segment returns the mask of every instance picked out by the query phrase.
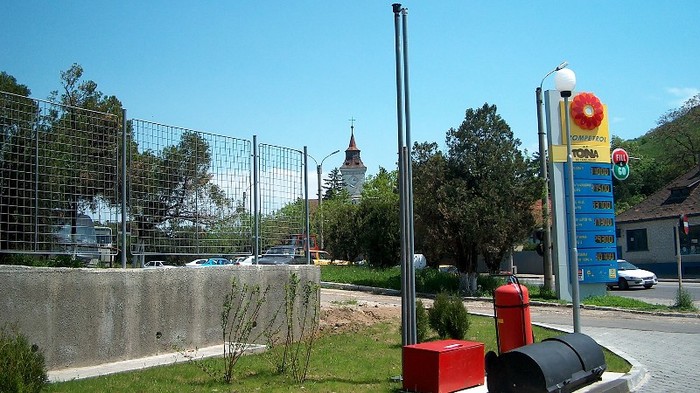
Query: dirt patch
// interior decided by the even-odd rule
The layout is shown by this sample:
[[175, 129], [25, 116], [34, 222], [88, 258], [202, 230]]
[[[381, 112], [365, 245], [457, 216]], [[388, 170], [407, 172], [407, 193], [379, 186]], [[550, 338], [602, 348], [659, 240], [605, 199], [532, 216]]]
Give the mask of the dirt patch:
[[401, 308], [396, 306], [363, 303], [359, 304], [339, 304], [323, 305], [321, 312], [319, 330], [324, 333], [336, 333], [357, 332], [362, 328], [382, 322], [398, 322], [401, 318]]

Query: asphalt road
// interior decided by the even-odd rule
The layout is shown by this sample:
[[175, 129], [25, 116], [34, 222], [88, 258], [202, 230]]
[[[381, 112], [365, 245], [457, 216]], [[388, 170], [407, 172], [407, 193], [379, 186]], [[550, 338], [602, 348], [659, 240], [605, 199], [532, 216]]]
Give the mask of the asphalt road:
[[[659, 283], [650, 289], [646, 289], [642, 287], [634, 287], [627, 290], [622, 290], [615, 288], [609, 294], [640, 300], [649, 303], [654, 304], [671, 305], [675, 304], [676, 296], [678, 288], [678, 282], [664, 281]], [[695, 305], [700, 309], [700, 283], [696, 282], [683, 282], [683, 289], [689, 291], [694, 300]]]

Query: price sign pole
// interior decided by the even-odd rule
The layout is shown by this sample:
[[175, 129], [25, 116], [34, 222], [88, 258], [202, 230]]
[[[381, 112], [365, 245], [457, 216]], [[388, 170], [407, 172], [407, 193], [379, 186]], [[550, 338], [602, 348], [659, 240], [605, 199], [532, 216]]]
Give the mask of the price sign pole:
[[677, 255], [677, 269], [678, 279], [679, 291], [682, 290], [682, 260], [680, 244], [680, 232], [679, 228], [682, 227], [685, 234], [689, 234], [689, 228], [687, 215], [682, 214], [679, 219], [679, 225], [675, 226], [676, 253]]

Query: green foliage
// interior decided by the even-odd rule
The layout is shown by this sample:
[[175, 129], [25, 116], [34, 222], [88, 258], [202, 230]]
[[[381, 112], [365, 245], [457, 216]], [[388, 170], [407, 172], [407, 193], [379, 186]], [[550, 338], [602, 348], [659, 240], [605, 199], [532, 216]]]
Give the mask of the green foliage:
[[249, 343], [258, 341], [264, 334], [264, 330], [260, 329], [258, 335], [252, 335], [253, 330], [257, 327], [260, 311], [267, 297], [270, 288], [269, 284], [262, 292], [259, 285], [251, 286], [244, 284], [241, 288], [238, 280], [234, 278], [231, 283], [230, 292], [225, 296], [221, 317], [222, 336], [224, 348], [224, 367], [223, 380], [228, 383], [232, 382], [234, 367], [247, 348]]
[[357, 221], [358, 227], [354, 229], [357, 233], [359, 248], [372, 266], [381, 267], [388, 267], [397, 265], [400, 260], [399, 203], [398, 193], [396, 192], [397, 178], [396, 172], [389, 172], [381, 167], [379, 173], [375, 176], [369, 178], [364, 185], [362, 195], [357, 212]]
[[611, 139], [611, 147], [616, 148], [620, 147], [626, 149], [631, 158], [629, 177], [623, 181], [613, 180], [613, 189], [616, 208], [616, 213], [620, 213], [637, 204], [655, 192], [661, 189], [672, 180], [698, 165], [698, 154], [700, 150], [700, 93], [687, 101], [679, 108], [671, 110], [660, 117], [657, 123], [657, 127], [637, 138], [629, 140], [623, 140], [615, 135]]
[[441, 339], [451, 338], [456, 339], [461, 339], [465, 338], [469, 327], [469, 316], [467, 310], [460, 297], [442, 292], [437, 295], [434, 301], [433, 306], [428, 312], [429, 322], [430, 326], [436, 331]]
[[492, 297], [496, 289], [501, 286], [505, 284], [505, 278], [503, 277], [488, 275], [477, 275], [477, 285], [480, 292], [484, 294]]
[[692, 311], [696, 312], [698, 309], [694, 304], [694, 300], [691, 292], [683, 288], [678, 288], [675, 298], [675, 302], [673, 308], [679, 309], [685, 311]]
[[48, 381], [45, 364], [44, 355], [36, 345], [31, 345], [25, 336], [18, 332], [15, 328], [11, 329], [6, 325], [0, 328], [0, 392], [40, 392]]
[[460, 271], [471, 273], [476, 271], [477, 259], [480, 254], [491, 270], [495, 270], [502, 259], [514, 244], [519, 243], [529, 235], [535, 223], [530, 207], [542, 194], [542, 184], [537, 175], [537, 166], [519, 150], [520, 141], [516, 139], [507, 123], [498, 115], [496, 106], [484, 104], [480, 109], [467, 109], [463, 123], [456, 129], [448, 129], [446, 137], [447, 153], [441, 153], [435, 143], [415, 144], [413, 156], [415, 219], [416, 236], [419, 249], [433, 260], [445, 257], [455, 260]]
[[324, 221], [324, 248], [337, 258], [350, 261], [354, 261], [360, 254], [358, 227], [358, 206], [352, 203], [348, 195], [341, 194], [323, 202], [321, 210], [317, 215], [320, 219], [321, 214]]
[[420, 343], [426, 341], [430, 333], [430, 323], [428, 313], [421, 299], [416, 300], [416, 310], [415, 314], [416, 320], [416, 328], [417, 342]]
[[422, 293], [431, 293], [433, 294], [441, 292], [455, 292], [459, 290], [459, 279], [458, 275], [442, 272], [434, 268], [423, 269], [417, 270], [415, 276], [415, 281], [416, 291]]
[[[277, 372], [281, 374], [289, 373], [298, 384], [305, 381], [308, 373], [312, 350], [318, 335], [320, 312], [320, 286], [312, 281], [301, 284], [300, 280], [296, 274], [292, 273], [285, 285], [285, 301], [284, 305], [285, 315], [285, 329], [283, 340], [283, 351], [279, 352], [271, 352], [270, 356]], [[272, 349], [278, 346], [276, 339], [278, 331], [270, 330], [268, 336], [268, 344]]]
[[335, 198], [344, 194], [349, 195], [345, 189], [346, 185], [343, 179], [342, 174], [338, 168], [334, 168], [334, 169], [330, 171], [328, 178], [324, 180], [324, 186], [325, 192], [322, 199], [327, 200]]

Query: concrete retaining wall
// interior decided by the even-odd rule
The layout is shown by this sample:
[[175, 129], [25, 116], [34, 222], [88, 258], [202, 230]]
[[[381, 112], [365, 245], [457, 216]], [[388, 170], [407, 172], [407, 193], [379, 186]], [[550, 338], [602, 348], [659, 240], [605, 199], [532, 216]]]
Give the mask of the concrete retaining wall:
[[283, 266], [239, 266], [204, 268], [145, 269], [83, 269], [0, 266], [0, 326], [7, 323], [16, 325], [21, 333], [44, 351], [47, 368], [54, 370], [69, 367], [79, 367], [135, 358], [172, 351], [174, 346], [180, 348], [202, 347], [222, 343], [221, 317], [222, 307], [226, 294], [230, 292], [232, 279], [237, 278], [241, 284], [258, 285], [263, 289], [269, 285], [270, 289], [261, 313], [261, 320], [269, 321], [285, 302], [285, 285], [293, 272], [298, 276], [302, 284], [310, 281], [320, 284], [320, 270], [314, 266], [287, 265]]

